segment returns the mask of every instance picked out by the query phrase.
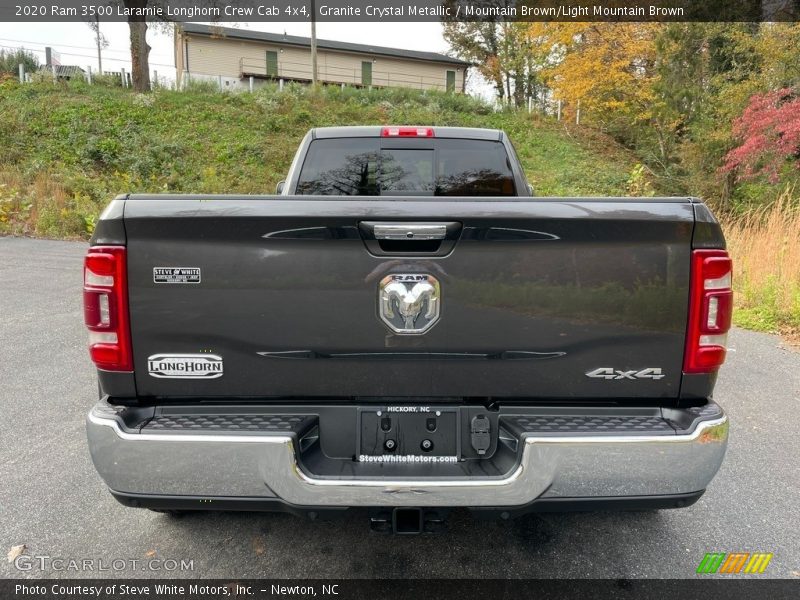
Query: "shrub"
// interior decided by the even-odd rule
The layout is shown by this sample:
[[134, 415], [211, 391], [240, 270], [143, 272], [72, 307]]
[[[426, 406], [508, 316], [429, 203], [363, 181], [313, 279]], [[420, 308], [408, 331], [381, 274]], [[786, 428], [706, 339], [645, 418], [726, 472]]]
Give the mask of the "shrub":
[[0, 74], [8, 74], [13, 77], [18, 76], [19, 65], [23, 64], [26, 73], [35, 73], [39, 68], [39, 59], [34, 53], [23, 48], [14, 50], [8, 49], [0, 49]]
[[106, 87], [115, 87], [122, 88], [122, 81], [120, 75], [110, 74], [106, 73], [102, 74], [97, 73], [97, 74], [92, 75], [92, 85], [96, 85]]
[[796, 169], [800, 169], [800, 98], [793, 90], [786, 88], [767, 93], [754, 95], [741, 117], [734, 122], [734, 134], [742, 143], [727, 154], [723, 171], [738, 170], [740, 179], [751, 179], [764, 175], [773, 184], [778, 182], [784, 166], [790, 163]]

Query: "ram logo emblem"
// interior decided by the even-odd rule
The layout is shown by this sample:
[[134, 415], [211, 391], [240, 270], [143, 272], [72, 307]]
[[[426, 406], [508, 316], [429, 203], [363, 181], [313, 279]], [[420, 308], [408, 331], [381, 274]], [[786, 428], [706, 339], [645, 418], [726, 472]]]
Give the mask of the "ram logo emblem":
[[379, 285], [378, 302], [378, 310], [381, 320], [395, 333], [405, 335], [418, 335], [426, 332], [439, 320], [441, 299], [440, 284], [436, 278], [427, 274], [392, 274], [382, 279]]

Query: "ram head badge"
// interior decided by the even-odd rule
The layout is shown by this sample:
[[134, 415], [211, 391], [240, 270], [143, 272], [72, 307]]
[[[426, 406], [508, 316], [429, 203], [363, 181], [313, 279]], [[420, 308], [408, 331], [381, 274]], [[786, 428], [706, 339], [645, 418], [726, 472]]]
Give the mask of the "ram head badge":
[[432, 327], [439, 319], [441, 294], [439, 281], [433, 276], [426, 274], [392, 274], [382, 279], [379, 285], [378, 306], [380, 319], [395, 333], [405, 335], [418, 335], [424, 333]]

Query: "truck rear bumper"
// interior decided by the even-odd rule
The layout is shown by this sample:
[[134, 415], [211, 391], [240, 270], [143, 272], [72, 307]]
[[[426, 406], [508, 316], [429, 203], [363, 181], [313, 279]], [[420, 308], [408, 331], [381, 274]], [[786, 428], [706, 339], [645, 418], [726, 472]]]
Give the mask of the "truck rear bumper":
[[[695, 498], [705, 489], [720, 467], [727, 446], [728, 420], [716, 403], [693, 409], [643, 409], [660, 415], [644, 417], [632, 410], [610, 412], [610, 417], [600, 415], [603, 409], [592, 409], [587, 416], [576, 416], [575, 409], [527, 409], [523, 418], [518, 411], [499, 417], [501, 440], [509, 459], [489, 469], [481, 466], [459, 475], [454, 469], [415, 465], [370, 465], [371, 470], [359, 472], [359, 463], [343, 462], [338, 472], [321, 472], [303, 457], [305, 448], [318, 442], [312, 411], [297, 415], [269, 412], [260, 414], [253, 426], [251, 409], [237, 416], [213, 407], [199, 418], [175, 428], [150, 416], [132, 419], [127, 409], [100, 402], [88, 414], [87, 429], [91, 455], [98, 472], [115, 495], [126, 498], [184, 498], [190, 507], [214, 509], [217, 502], [228, 497], [245, 507], [248, 501], [261, 501], [264, 507], [274, 502], [297, 507], [423, 507], [518, 508], [538, 503], [556, 506], [593, 498], [600, 500], [655, 497]], [[167, 423], [176, 423], [175, 408]], [[245, 426], [226, 427], [233, 421]]]

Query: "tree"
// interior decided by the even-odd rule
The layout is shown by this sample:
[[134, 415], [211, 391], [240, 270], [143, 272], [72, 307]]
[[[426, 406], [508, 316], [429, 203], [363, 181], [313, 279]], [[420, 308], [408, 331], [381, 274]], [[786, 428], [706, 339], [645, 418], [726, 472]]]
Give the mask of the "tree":
[[754, 95], [740, 118], [734, 122], [733, 133], [742, 143], [727, 154], [723, 172], [737, 171], [740, 179], [752, 179], [762, 175], [766, 176], [771, 183], [778, 183], [782, 169], [788, 163], [800, 169], [800, 96], [791, 89], [786, 88], [762, 94]]
[[540, 24], [533, 24], [549, 34], [543, 37], [545, 46], [561, 57], [554, 66], [546, 70], [547, 80], [556, 97], [571, 103], [574, 108], [579, 100], [583, 112], [593, 116], [598, 123], [608, 126], [611, 120], [625, 120], [628, 124], [650, 120], [652, 113], [655, 55], [653, 42], [656, 29], [651, 23], [570, 23], [566, 24], [544, 24], [551, 27], [542, 29]]
[[[137, 92], [143, 93], [149, 91], [151, 86], [150, 78], [149, 55], [151, 48], [147, 42], [147, 31], [153, 26], [157, 29], [161, 26], [166, 32], [169, 28], [169, 21], [161, 19], [148, 19], [148, 15], [154, 14], [153, 8], [161, 5], [162, 9], [159, 14], [166, 14], [166, 8], [161, 0], [118, 0], [124, 7], [130, 34], [131, 70], [131, 75], [133, 87]], [[216, 6], [217, 0], [202, 0], [203, 6]]]
[[[166, 14], [166, 8], [162, 0], [117, 0], [122, 3], [126, 11], [126, 16], [130, 32], [130, 41], [133, 88], [139, 92], [145, 92], [150, 90], [149, 52], [151, 48], [147, 43], [146, 37], [149, 23], [156, 26], [163, 26], [166, 30], [169, 26], [169, 21], [162, 19], [148, 21], [148, 15], [155, 13], [152, 9], [161, 4], [162, 9], [159, 14]], [[227, 0], [200, 0], [200, 4], [205, 8], [220, 8], [223, 4], [227, 4]]]
[[[541, 64], [527, 24], [498, 19], [475, 22], [461, 22], [454, 20], [445, 20], [443, 24], [443, 36], [459, 58], [473, 62], [478, 70], [493, 86], [499, 98], [513, 100], [517, 106], [523, 106], [528, 98], [537, 98], [543, 94], [544, 90], [540, 76]], [[514, 4], [508, 0], [479, 0], [473, 4], [488, 8], [508, 8]]]
[[548, 62], [548, 53], [542, 52], [533, 35], [529, 24], [520, 22], [506, 22], [501, 24], [502, 41], [498, 61], [502, 65], [506, 81], [508, 96], [513, 99], [516, 106], [523, 106], [529, 97], [541, 101], [546, 94], [546, 87], [542, 79], [542, 70]]
[[29, 51], [22, 48], [11, 50], [0, 49], [0, 73], [5, 74], [17, 75], [19, 66], [22, 63], [26, 72], [33, 72], [38, 70], [40, 64], [36, 55]]
[[800, 24], [792, 23], [556, 23], [529, 23], [533, 55], [541, 69], [538, 73], [555, 98], [567, 101], [566, 112], [574, 111], [579, 101], [587, 124], [600, 127], [634, 150], [677, 193], [699, 194], [714, 202], [718, 210], [749, 194], [739, 182], [763, 175], [776, 182], [778, 178], [797, 179], [797, 171], [785, 168], [787, 163], [798, 163], [798, 96], [800, 88]]
[[671, 122], [675, 131], [684, 133], [698, 110], [702, 108], [704, 96], [708, 87], [707, 48], [707, 38], [704, 24], [692, 23], [672, 23], [664, 26], [655, 39], [656, 66], [657, 78], [654, 82], [654, 91], [663, 103], [661, 117]]
[[103, 73], [102, 64], [102, 49], [108, 47], [109, 43], [107, 39], [100, 30], [99, 18], [96, 15], [94, 20], [87, 23], [90, 29], [94, 32], [97, 49], [98, 63], [98, 71], [101, 75]]
[[492, 21], [480, 22], [461, 22], [453, 21], [443, 23], [443, 36], [459, 58], [475, 63], [478, 71], [494, 86], [497, 96], [503, 99], [506, 95], [505, 80], [505, 73], [499, 60], [500, 48], [500, 35], [498, 23]]
[[147, 44], [146, 36], [148, 27], [145, 10], [150, 5], [156, 4], [154, 0], [122, 0], [126, 12], [130, 33], [130, 44], [132, 69], [131, 71], [133, 87], [137, 92], [145, 92], [150, 90], [149, 54], [151, 47]]
[[797, 49], [800, 45], [800, 25], [785, 23], [674, 23], [663, 28], [656, 41], [657, 69], [659, 76], [653, 89], [660, 104], [656, 114], [663, 121], [662, 136], [667, 150], [664, 171], [681, 179], [669, 181], [671, 185], [685, 185], [691, 192], [713, 200], [718, 209], [729, 207], [741, 189], [740, 182], [750, 178], [744, 175], [747, 165], [739, 162], [734, 168], [720, 168], [720, 165], [730, 166], [731, 152], [742, 144], [731, 125], [740, 118], [753, 97], [771, 91], [800, 86], [800, 63], [797, 59]]

